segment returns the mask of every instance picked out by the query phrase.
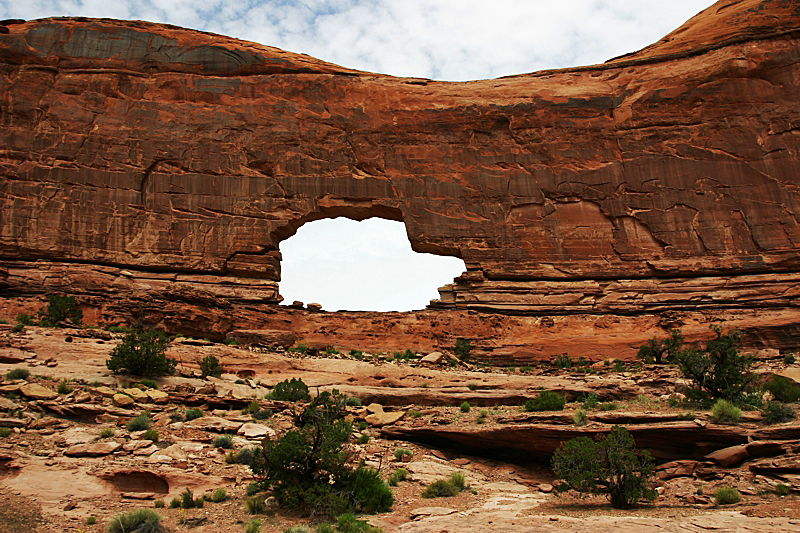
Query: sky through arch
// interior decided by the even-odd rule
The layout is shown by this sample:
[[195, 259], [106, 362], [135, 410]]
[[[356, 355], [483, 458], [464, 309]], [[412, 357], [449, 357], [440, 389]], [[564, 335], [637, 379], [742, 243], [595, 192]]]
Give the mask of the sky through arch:
[[376, 218], [372, 218], [359, 222], [344, 218], [335, 218], [309, 222], [300, 227], [295, 235], [281, 242], [280, 249], [282, 254], [280, 292], [286, 305], [295, 300], [320, 303], [325, 310], [404, 311], [423, 309], [431, 299], [438, 298], [438, 288], [451, 282], [466, 269], [463, 261], [459, 258], [417, 253], [412, 250], [403, 223]]

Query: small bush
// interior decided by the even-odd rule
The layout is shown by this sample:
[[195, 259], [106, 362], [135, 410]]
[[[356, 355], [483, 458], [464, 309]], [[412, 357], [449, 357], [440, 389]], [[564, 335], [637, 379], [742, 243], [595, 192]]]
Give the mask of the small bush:
[[288, 351], [292, 353], [307, 354], [308, 350], [307, 346], [303, 344], [299, 344], [296, 346], [291, 348], [290, 347]]
[[566, 355], [560, 355], [554, 358], [553, 364], [556, 368], [563, 369], [569, 369], [572, 365], [572, 361], [570, 357]]
[[14, 431], [10, 428], [6, 427], [0, 427], [0, 438], [6, 438], [10, 436], [13, 432]]
[[285, 529], [284, 529], [282, 533], [311, 533], [310, 529], [308, 526], [302, 525], [294, 525], [296, 526], [291, 526]]
[[301, 379], [293, 378], [290, 380], [285, 380], [277, 383], [268, 396], [274, 400], [295, 402], [302, 401], [309, 401], [310, 399], [309, 389]]
[[92, 525], [96, 524], [96, 520], [97, 521], [95, 516], [89, 516], [88, 518], [87, 516], [86, 524], [88, 525]]
[[24, 368], [14, 368], [6, 374], [6, 378], [13, 380], [21, 379], [25, 380], [30, 376], [30, 372]]
[[721, 399], [714, 404], [712, 409], [711, 420], [716, 423], [721, 424], [735, 424], [739, 422], [742, 413], [740, 409], [727, 400]]
[[336, 530], [332, 524], [327, 523], [323, 522], [324, 523], [321, 523], [316, 526], [315, 533], [337, 533]]
[[209, 376], [219, 377], [223, 372], [223, 368], [220, 364], [218, 359], [214, 355], [209, 355], [202, 359], [199, 365], [201, 372], [202, 378], [205, 378]]
[[598, 406], [601, 411], [610, 411], [618, 409], [616, 403], [612, 402], [603, 402]]
[[362, 420], [358, 422], [357, 427], [359, 431], [363, 431], [367, 429], [368, 425], [368, 423], [367, 422]]
[[347, 406], [356, 407], [360, 407], [362, 404], [359, 398], [351, 396], [347, 398], [346, 403]]
[[249, 514], [265, 514], [267, 510], [265, 499], [264, 495], [256, 495], [245, 498], [245, 505]]
[[256, 420], [264, 420], [270, 418], [273, 414], [272, 410], [265, 408], [264, 408], [252, 414], [252, 418]]
[[256, 452], [253, 448], [247, 447], [239, 449], [238, 452], [230, 452], [226, 455], [225, 459], [226, 463], [231, 464], [237, 464], [250, 465], [252, 462]]
[[800, 399], [800, 386], [795, 385], [793, 381], [783, 376], [773, 375], [764, 385], [765, 390], [769, 391], [775, 400], [786, 403], [794, 403]]
[[149, 379], [143, 379], [139, 381], [139, 384], [149, 389], [157, 389], [158, 387], [157, 383], [153, 380]]
[[713, 496], [715, 501], [717, 505], [723, 505], [739, 503], [741, 500], [741, 496], [739, 492], [736, 488], [730, 487], [720, 487], [715, 491]]
[[67, 380], [62, 380], [59, 384], [57, 388], [58, 395], [59, 394], [69, 394], [72, 390], [68, 385], [66, 381]]
[[153, 442], [158, 442], [159, 438], [159, 434], [158, 430], [154, 429], [149, 429], [147, 430], [146, 430], [143, 436], [144, 441], [145, 440], [149, 440]]
[[130, 431], [140, 431], [149, 429], [150, 419], [149, 415], [143, 413], [139, 415], [131, 420], [126, 424], [126, 428]]
[[790, 489], [788, 485], [781, 483], [780, 483], [775, 486], [775, 492], [778, 496], [782, 497], [787, 495], [790, 493]]
[[254, 482], [249, 483], [246, 488], [246, 494], [247, 496], [251, 496], [256, 494], [262, 490], [260, 484], [254, 481]]
[[33, 326], [34, 322], [32, 317], [26, 313], [19, 313], [16, 318], [17, 325], [24, 326]]
[[203, 508], [204, 506], [204, 497], [201, 496], [194, 499], [194, 507], [197, 508]]
[[370, 439], [369, 435], [361, 435], [358, 440], [358, 443], [361, 444], [366, 444], [368, 443]]
[[326, 346], [325, 351], [326, 355], [338, 355], [341, 353], [340, 352], [336, 347], [332, 346]]
[[791, 353], [788, 353], [783, 356], [783, 360], [786, 365], [790, 365], [795, 363], [796, 361], [795, 355]]
[[175, 497], [171, 499], [170, 504], [170, 508], [179, 508], [181, 505], [181, 499], [177, 497]]
[[157, 508], [165, 508], [165, 504], [164, 500], [159, 499], [154, 501], [154, 507]]
[[617, 359], [614, 364], [614, 371], [620, 373], [625, 371], [625, 366], [624, 364], [621, 360]]
[[388, 478], [388, 483], [392, 486], [397, 486], [398, 483], [407, 479], [408, 473], [407, 469], [401, 468], [397, 468]]
[[227, 494], [226, 489], [222, 488], [217, 488], [212, 494], [212, 501], [215, 503], [219, 503], [224, 501], [228, 498]]
[[160, 516], [156, 512], [149, 509], [140, 509], [119, 515], [113, 518], [109, 523], [106, 530], [107, 533], [129, 533], [133, 532], [142, 533], [161, 533], [166, 530], [160, 523]]
[[228, 449], [232, 448], [233, 444], [231, 435], [220, 435], [215, 438], [213, 442], [213, 446], [217, 448], [221, 448]]
[[464, 490], [466, 486], [466, 478], [465, 473], [458, 471], [452, 473], [449, 479], [449, 482], [460, 491]]
[[112, 351], [105, 365], [114, 373], [120, 373], [125, 371], [133, 375], [149, 377], [157, 377], [174, 373], [177, 360], [164, 356], [169, 345], [169, 340], [164, 332], [153, 330], [130, 331]]
[[337, 517], [337, 528], [339, 533], [383, 533], [383, 529], [372, 526], [365, 521], [357, 519], [353, 513], [346, 513]]
[[51, 294], [47, 296], [48, 300], [48, 304], [46, 308], [38, 312], [40, 326], [49, 327], [54, 327], [58, 326], [63, 322], [69, 321], [75, 324], [80, 324], [83, 317], [83, 313], [74, 297], [70, 296], [55, 294]]
[[460, 338], [456, 340], [456, 342], [453, 351], [458, 358], [462, 360], [468, 360], [470, 356], [472, 347], [470, 342], [466, 339]]
[[245, 533], [260, 533], [261, 529], [261, 520], [257, 518], [252, 518], [245, 526]]
[[188, 421], [203, 417], [204, 414], [202, 410], [198, 408], [190, 409], [185, 411], [184, 419]]
[[441, 479], [433, 482], [424, 489], [421, 495], [424, 498], [451, 497], [459, 493], [459, 489], [447, 480]]
[[242, 414], [253, 414], [257, 413], [260, 409], [260, 405], [257, 399], [253, 399], [246, 407], [242, 409]]
[[13, 326], [11, 330], [14, 333], [20, 333], [24, 331], [25, 326], [22, 324], [17, 324]]
[[115, 433], [114, 429], [110, 428], [105, 428], [101, 430], [100, 435], [99, 433], [100, 438], [107, 438], [114, 437]]
[[792, 407], [781, 402], [773, 401], [768, 404], [762, 414], [764, 421], [768, 424], [773, 424], [787, 422], [795, 418], [795, 412]]
[[599, 403], [598, 398], [594, 393], [590, 393], [590, 394], [586, 396], [584, 400], [582, 405], [584, 409], [589, 410], [593, 409], [597, 407]]
[[588, 424], [588, 417], [586, 411], [582, 409], [578, 409], [575, 413], [573, 417], [573, 421], [575, 425], [582, 426]]
[[526, 412], [539, 411], [558, 411], [563, 410], [565, 403], [565, 398], [562, 396], [552, 391], [545, 390], [540, 392], [537, 397], [526, 401], [524, 408]]
[[190, 509], [194, 508], [195, 504], [193, 493], [188, 487], [181, 494], [181, 507], [185, 509]]
[[461, 404], [460, 408], [461, 412], [466, 413], [470, 411], [471, 407], [469, 403], [470, 402], [465, 401]]
[[412, 457], [413, 453], [412, 451], [406, 448], [399, 448], [394, 451], [394, 456], [396, 460], [401, 461], [402, 461], [404, 456]]

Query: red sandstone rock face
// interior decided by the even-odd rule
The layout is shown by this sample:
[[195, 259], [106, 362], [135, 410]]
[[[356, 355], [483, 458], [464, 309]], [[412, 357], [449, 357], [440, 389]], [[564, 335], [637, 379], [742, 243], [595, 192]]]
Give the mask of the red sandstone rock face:
[[800, 99], [800, 11], [792, 1], [725, 0], [714, 5], [653, 46], [601, 65], [464, 83], [397, 78], [355, 71], [265, 46], [169, 26], [109, 20], [53, 19], [0, 25], [0, 283], [11, 294], [43, 293], [59, 284], [92, 299], [108, 281], [130, 300], [197, 301], [197, 295], [166, 295], [181, 278], [212, 296], [200, 305], [216, 332], [254, 325], [246, 313], [225, 304], [279, 302], [275, 284], [280, 275], [278, 244], [306, 221], [339, 215], [359, 219], [375, 216], [404, 221], [414, 250], [463, 257], [469, 272], [443, 291], [440, 307], [522, 314], [628, 313], [768, 308], [773, 315], [792, 308], [800, 253], [799, 197]]

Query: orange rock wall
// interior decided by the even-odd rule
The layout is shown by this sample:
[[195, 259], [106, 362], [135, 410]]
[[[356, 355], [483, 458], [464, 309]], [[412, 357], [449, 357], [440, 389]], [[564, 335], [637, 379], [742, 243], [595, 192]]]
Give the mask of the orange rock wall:
[[181, 279], [210, 294], [208, 308], [227, 309], [226, 328], [250, 326], [244, 305], [261, 306], [280, 301], [273, 282], [280, 279], [279, 243], [308, 220], [338, 216], [403, 220], [414, 250], [462, 257], [469, 270], [443, 291], [434, 307], [515, 315], [596, 315], [772, 309], [794, 324], [794, 282], [800, 261], [800, 161], [800, 9], [795, 1], [720, 1], [656, 44], [605, 64], [464, 83], [399, 78], [355, 71], [277, 49], [171, 26], [111, 20], [57, 19], [0, 22], [0, 280], [7, 296], [23, 298], [61, 286], [92, 301], [100, 278], [116, 288], [111, 296], [132, 302], [138, 298], [175, 301], [173, 284]]

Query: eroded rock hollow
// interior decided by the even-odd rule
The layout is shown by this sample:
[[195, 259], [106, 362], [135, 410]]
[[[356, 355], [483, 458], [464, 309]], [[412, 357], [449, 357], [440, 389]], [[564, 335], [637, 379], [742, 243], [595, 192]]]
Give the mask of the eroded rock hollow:
[[[235, 329], [266, 328], [321, 342], [333, 333], [370, 349], [400, 343], [422, 349], [449, 347], [457, 336], [472, 339], [481, 353], [521, 360], [551, 356], [583, 343], [586, 356], [624, 355], [646, 337], [678, 325], [699, 333], [714, 319], [750, 330], [750, 344], [795, 349], [797, 279], [800, 274], [800, 106], [800, 8], [793, 0], [718, 2], [657, 43], [604, 64], [462, 83], [400, 78], [352, 70], [274, 48], [171, 26], [117, 20], [55, 19], [0, 22], [0, 281], [9, 314], [53, 290], [78, 294], [90, 320], [107, 322], [140, 310], [170, 328], [221, 338]], [[424, 312], [378, 316], [354, 313], [318, 314], [279, 307], [280, 243], [308, 221], [337, 216], [402, 220], [414, 250], [462, 257], [468, 269]], [[361, 329], [367, 321], [388, 321], [383, 332]]]

